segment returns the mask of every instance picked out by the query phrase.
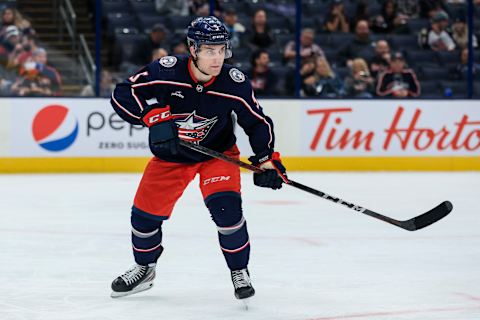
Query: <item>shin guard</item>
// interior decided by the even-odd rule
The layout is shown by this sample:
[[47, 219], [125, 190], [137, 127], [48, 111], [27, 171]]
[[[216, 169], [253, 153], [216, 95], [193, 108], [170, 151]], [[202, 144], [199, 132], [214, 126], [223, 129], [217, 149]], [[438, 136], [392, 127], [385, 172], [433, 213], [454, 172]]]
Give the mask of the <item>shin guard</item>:
[[205, 202], [215, 223], [217, 226], [220, 246], [230, 270], [238, 270], [246, 268], [249, 261], [250, 245], [246, 222], [242, 214], [241, 199], [239, 193], [227, 192], [223, 193], [216, 193], [206, 199]]
[[132, 245], [134, 257], [137, 264], [142, 265], [147, 265], [150, 263], [155, 263], [161, 255], [163, 248], [161, 244], [162, 238], [162, 221], [155, 220], [146, 218], [132, 212], [131, 218], [132, 234]]

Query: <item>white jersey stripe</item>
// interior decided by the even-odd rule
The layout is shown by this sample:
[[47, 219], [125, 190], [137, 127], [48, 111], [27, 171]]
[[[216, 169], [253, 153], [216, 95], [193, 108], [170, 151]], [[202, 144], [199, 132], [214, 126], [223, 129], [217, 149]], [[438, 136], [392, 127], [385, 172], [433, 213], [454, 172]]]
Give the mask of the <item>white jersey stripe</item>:
[[140, 117], [133, 114], [127, 110], [127, 109], [120, 105], [120, 104], [115, 98], [113, 93], [112, 92], [112, 96], [111, 96], [113, 101], [114, 101], [117, 106], [130, 116], [137, 119], [140, 119]]
[[133, 85], [131, 88], [131, 93], [134, 98], [135, 99], [137, 103], [140, 108], [140, 109], [142, 113], [144, 109], [142, 104], [140, 100], [138, 98], [134, 91]]
[[160, 80], [157, 80], [153, 81], [132, 85], [132, 88], [134, 88], [151, 85], [162, 84], [179, 86], [184, 87], [193, 88], [191, 84], [184, 83], [171, 81]]
[[214, 91], [208, 91], [207, 94], [210, 94], [219, 96], [232, 99], [237, 100], [243, 103], [252, 114], [257, 118], [261, 120], [268, 126], [270, 138], [268, 143], [268, 147], [271, 148], [271, 144], [273, 139], [272, 129], [271, 126], [265, 118], [255, 112], [251, 107], [243, 98], [236, 96], [228, 94], [218, 92]]

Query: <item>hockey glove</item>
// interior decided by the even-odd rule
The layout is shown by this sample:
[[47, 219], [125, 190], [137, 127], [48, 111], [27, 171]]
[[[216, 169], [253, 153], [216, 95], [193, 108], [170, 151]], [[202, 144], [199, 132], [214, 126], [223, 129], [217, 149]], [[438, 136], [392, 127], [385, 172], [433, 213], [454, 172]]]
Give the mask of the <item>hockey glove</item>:
[[180, 144], [179, 143], [178, 130], [170, 112], [170, 108], [168, 105], [165, 107], [160, 107], [157, 105], [147, 111], [142, 117], [142, 121], [149, 129], [149, 140], [158, 151], [175, 155], [179, 153]]
[[275, 190], [281, 188], [283, 183], [288, 183], [288, 179], [286, 175], [286, 169], [282, 164], [280, 158], [280, 154], [277, 152], [273, 152], [270, 150], [267, 152], [263, 152], [258, 155], [250, 157], [249, 160], [252, 164], [264, 170], [263, 172], [259, 173], [254, 173], [254, 184], [258, 186], [263, 187], [271, 188]]

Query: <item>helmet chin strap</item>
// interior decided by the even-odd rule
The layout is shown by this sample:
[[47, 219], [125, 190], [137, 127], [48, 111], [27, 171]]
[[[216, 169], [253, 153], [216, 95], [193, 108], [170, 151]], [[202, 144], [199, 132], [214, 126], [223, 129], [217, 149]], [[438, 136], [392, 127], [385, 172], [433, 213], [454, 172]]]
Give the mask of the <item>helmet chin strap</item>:
[[211, 76], [211, 75], [207, 73], [200, 69], [200, 67], [199, 67], [197, 62], [198, 58], [195, 54], [195, 56], [192, 55], [192, 60], [195, 67], [203, 74], [207, 76]]

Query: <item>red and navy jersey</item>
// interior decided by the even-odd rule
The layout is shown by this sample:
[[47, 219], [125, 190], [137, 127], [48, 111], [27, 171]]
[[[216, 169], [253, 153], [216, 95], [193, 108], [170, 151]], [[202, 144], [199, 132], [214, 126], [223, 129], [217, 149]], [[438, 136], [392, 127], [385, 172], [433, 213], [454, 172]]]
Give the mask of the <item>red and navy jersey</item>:
[[[274, 148], [274, 141], [273, 124], [270, 118], [265, 116], [259, 104], [254, 95], [250, 82], [241, 71], [229, 65], [224, 65], [220, 74], [206, 83], [199, 83], [190, 68], [190, 59], [186, 56], [167, 56], [151, 63], [123, 82], [117, 85], [112, 95], [111, 104], [120, 117], [129, 123], [141, 125], [141, 116], [153, 105], [169, 106], [179, 131], [179, 137], [184, 140], [197, 143], [217, 151], [223, 152], [231, 148], [235, 143], [233, 114], [235, 114], [238, 122], [248, 136], [253, 152], [257, 154]], [[153, 154], [163, 160], [173, 162], [201, 162], [210, 158], [195, 151], [182, 148], [182, 154], [174, 156], [170, 154], [162, 154], [151, 145], [149, 146]]]

